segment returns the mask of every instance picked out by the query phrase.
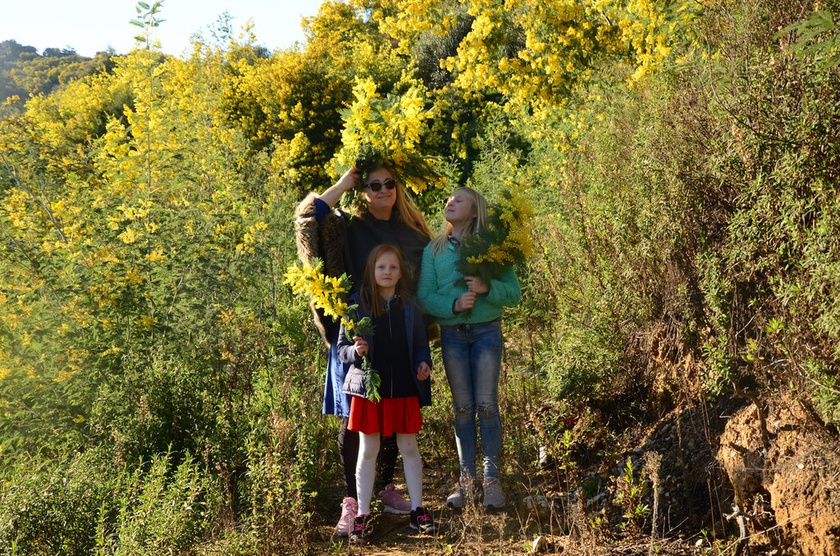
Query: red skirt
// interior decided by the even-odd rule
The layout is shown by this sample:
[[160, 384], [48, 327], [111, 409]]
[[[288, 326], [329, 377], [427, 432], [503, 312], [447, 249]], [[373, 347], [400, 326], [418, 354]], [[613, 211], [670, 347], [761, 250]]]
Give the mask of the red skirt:
[[395, 433], [406, 434], [414, 434], [420, 431], [422, 427], [422, 418], [418, 396], [395, 398], [383, 398], [378, 402], [373, 402], [363, 397], [352, 396], [348, 426], [349, 430], [366, 434], [382, 433], [383, 436], [389, 437]]

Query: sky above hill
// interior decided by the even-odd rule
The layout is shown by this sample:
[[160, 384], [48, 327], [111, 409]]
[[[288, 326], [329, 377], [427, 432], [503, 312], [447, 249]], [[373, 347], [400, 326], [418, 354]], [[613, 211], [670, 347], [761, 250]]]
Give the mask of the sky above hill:
[[[138, 16], [136, 0], [4, 0], [0, 20], [0, 40], [14, 40], [20, 44], [35, 47], [41, 53], [46, 48], [73, 49], [80, 55], [91, 57], [97, 52], [110, 48], [122, 55], [134, 47], [134, 37], [142, 30], [129, 22]], [[191, 35], [200, 32], [207, 40], [212, 37], [209, 29], [219, 29], [217, 24], [225, 11], [229, 15], [234, 37], [238, 36], [250, 17], [253, 21], [252, 32], [256, 35], [257, 43], [271, 50], [291, 47], [295, 42], [304, 40], [301, 24], [302, 17], [315, 15], [323, 0], [164, 0], [159, 16], [164, 21], [153, 32], [160, 41], [163, 52], [173, 55], [181, 55], [188, 49]], [[150, 5], [154, 0], [146, 0]]]

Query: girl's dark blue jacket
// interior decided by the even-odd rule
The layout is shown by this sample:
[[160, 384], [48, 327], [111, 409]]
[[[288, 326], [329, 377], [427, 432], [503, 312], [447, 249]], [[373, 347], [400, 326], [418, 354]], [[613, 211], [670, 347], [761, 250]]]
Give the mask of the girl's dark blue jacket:
[[[417, 388], [420, 406], [431, 406], [431, 383], [430, 379], [419, 381], [416, 376], [417, 367], [420, 363], [425, 361], [431, 369], [432, 364], [426, 328], [421, 311], [413, 298], [408, 298], [406, 302], [404, 309], [409, 361], [411, 362], [411, 376]], [[361, 366], [362, 358], [356, 353], [354, 341], [348, 339], [345, 333], [345, 328], [342, 324], [338, 339], [337, 348], [338, 357], [342, 362], [356, 366]], [[361, 305], [359, 295], [354, 293], [350, 298], [350, 304], [358, 304], [357, 314], [360, 319], [366, 316], [370, 316], [370, 312]], [[374, 336], [362, 335], [368, 344], [368, 358], [371, 359], [375, 346]]]

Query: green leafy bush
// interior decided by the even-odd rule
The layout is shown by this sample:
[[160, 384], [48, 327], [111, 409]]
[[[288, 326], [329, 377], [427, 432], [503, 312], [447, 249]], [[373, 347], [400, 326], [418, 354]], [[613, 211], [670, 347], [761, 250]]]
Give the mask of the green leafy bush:
[[179, 465], [173, 467], [170, 452], [154, 456], [148, 467], [144, 466], [130, 473], [123, 473], [116, 505], [116, 518], [113, 524], [101, 523], [97, 532], [100, 553], [121, 555], [142, 554], [184, 553], [200, 541], [217, 519], [221, 498], [218, 480], [207, 474], [203, 463], [187, 455]]
[[103, 450], [52, 458], [32, 457], [22, 461], [9, 472], [0, 489], [0, 554], [17, 555], [85, 555], [93, 553], [97, 546], [96, 532], [103, 520], [112, 519], [115, 501], [119, 494], [120, 472], [111, 465]]

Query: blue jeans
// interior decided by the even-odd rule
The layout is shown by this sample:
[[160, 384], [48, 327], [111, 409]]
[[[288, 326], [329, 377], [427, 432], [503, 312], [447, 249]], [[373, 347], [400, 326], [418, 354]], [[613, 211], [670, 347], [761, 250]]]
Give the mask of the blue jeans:
[[502, 443], [502, 432], [498, 396], [498, 386], [501, 366], [502, 338], [500, 321], [496, 320], [488, 323], [441, 326], [441, 344], [444, 367], [452, 395], [456, 440], [459, 456], [461, 476], [476, 477], [476, 462], [477, 440], [476, 416], [479, 424], [483, 456], [484, 478], [498, 478]]

